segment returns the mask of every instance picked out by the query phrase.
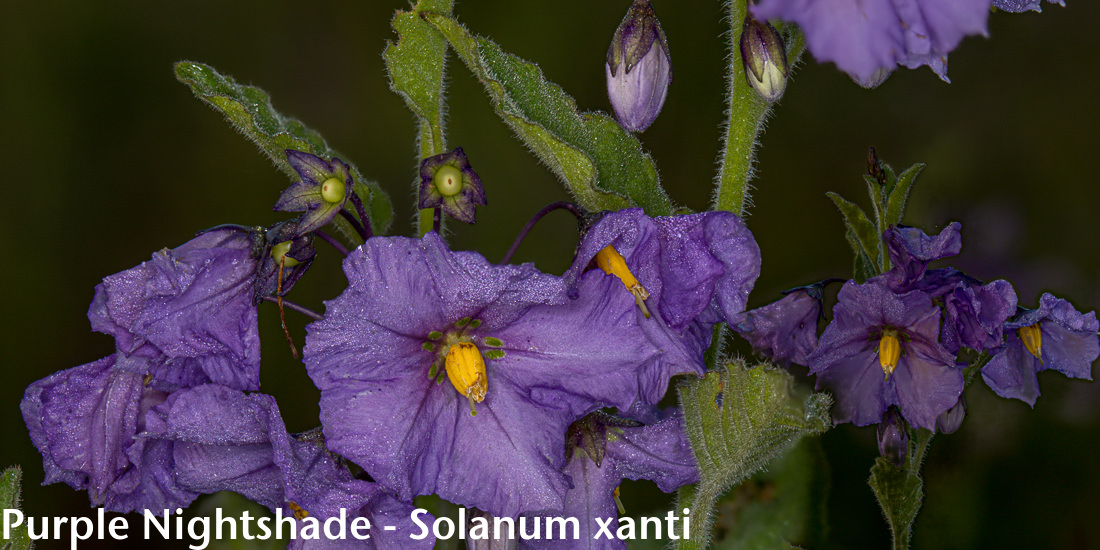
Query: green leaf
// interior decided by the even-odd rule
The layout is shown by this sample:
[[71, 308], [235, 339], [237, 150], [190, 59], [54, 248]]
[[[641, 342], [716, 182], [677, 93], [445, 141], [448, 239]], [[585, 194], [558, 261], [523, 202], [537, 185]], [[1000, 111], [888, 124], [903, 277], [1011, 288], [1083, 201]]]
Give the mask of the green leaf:
[[905, 170], [897, 179], [897, 183], [890, 193], [888, 198], [886, 215], [884, 221], [887, 226], [899, 224], [904, 214], [904, 211], [912, 186], [915, 182], [916, 178], [926, 165], [918, 163]]
[[866, 174], [863, 176], [867, 186], [867, 191], [872, 203], [875, 227], [879, 232], [880, 236], [884, 229], [883, 218], [886, 206], [883, 194], [883, 187], [871, 176]]
[[[0, 477], [0, 506], [4, 509], [19, 509], [21, 502], [21, 482], [22, 474], [20, 466], [11, 466], [4, 470]], [[34, 546], [27, 531], [26, 522], [11, 529], [10, 538], [0, 541], [0, 550], [28, 550]]]
[[[233, 127], [257, 145], [275, 165], [295, 181], [300, 178], [286, 158], [285, 149], [293, 149], [309, 153], [328, 160], [336, 156], [347, 162], [346, 158], [329, 147], [321, 136], [295, 119], [282, 116], [274, 109], [267, 94], [258, 88], [239, 84], [232, 78], [221, 74], [208, 65], [183, 60], [174, 65], [176, 78], [189, 86], [195, 95], [223, 114]], [[367, 206], [374, 234], [384, 234], [392, 220], [393, 212], [388, 196], [376, 183], [365, 179], [354, 165], [348, 163], [351, 168], [355, 191]], [[344, 219], [337, 217], [336, 221], [341, 229], [350, 234], [350, 227]]]
[[829, 483], [827, 460], [818, 438], [804, 438], [792, 451], [726, 495], [719, 503], [719, 516], [713, 548], [717, 550], [755, 550], [786, 549], [794, 545], [813, 548], [824, 542], [827, 529], [825, 506]]
[[891, 531], [894, 550], [904, 550], [908, 548], [911, 535], [911, 528], [923, 502], [923, 481], [919, 475], [922, 462], [932, 436], [930, 430], [914, 430], [916, 437], [911, 437], [905, 467], [898, 467], [884, 457], [879, 457], [871, 469], [871, 474], [868, 481], [884, 514]]
[[547, 81], [536, 65], [503, 51], [493, 42], [472, 35], [451, 17], [425, 13], [424, 18], [445, 37], [465, 64], [482, 83], [496, 112], [524, 144], [558, 176], [580, 204], [591, 210], [616, 210], [635, 205], [643, 208], [650, 215], [670, 215], [674, 208], [659, 183], [655, 165], [636, 138], [623, 130], [613, 119], [601, 113], [583, 113], [578, 111], [575, 101], [554, 83]]
[[822, 433], [832, 425], [828, 411], [832, 400], [826, 393], [814, 393], [803, 401], [792, 394], [792, 376], [785, 371], [766, 365], [748, 368], [739, 360], [718, 371], [709, 372], [703, 379], [695, 379], [679, 388], [685, 423], [700, 470], [700, 480], [696, 485], [681, 489], [679, 507], [690, 507], [693, 519], [692, 539], [679, 542], [679, 548], [705, 548], [709, 544], [710, 524], [717, 499], [729, 488], [745, 479], [794, 446], [802, 436]]
[[885, 271], [881, 235], [867, 217], [861, 208], [843, 198], [835, 192], [826, 193], [842, 213], [847, 229], [852, 232], [856, 242], [867, 256], [880, 271]]
[[421, 159], [445, 152], [446, 148], [443, 132], [443, 83], [447, 46], [446, 40], [421, 18], [421, 12], [432, 12], [445, 15], [452, 14], [453, 0], [421, 0], [409, 11], [398, 11], [390, 24], [399, 35], [398, 42], [389, 42], [383, 54], [392, 90], [402, 97], [420, 121], [419, 141]]

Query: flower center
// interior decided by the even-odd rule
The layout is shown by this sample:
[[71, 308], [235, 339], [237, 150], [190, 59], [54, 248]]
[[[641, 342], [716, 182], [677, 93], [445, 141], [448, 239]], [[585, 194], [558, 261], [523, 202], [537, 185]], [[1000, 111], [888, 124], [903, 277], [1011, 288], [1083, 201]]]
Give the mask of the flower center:
[[644, 301], [649, 297], [648, 291], [638, 282], [629, 269], [623, 256], [612, 246], [607, 246], [595, 255], [595, 260], [598, 266], [606, 273], [615, 276], [621, 280], [626, 288], [634, 297], [637, 305], [647, 320], [651, 315]]
[[896, 368], [901, 355], [901, 347], [896, 330], [888, 328], [884, 330], [879, 342], [879, 359], [880, 365], [887, 379]]
[[452, 345], [447, 353], [444, 365], [449, 379], [459, 393], [466, 396], [469, 402], [471, 415], [476, 416], [475, 403], [479, 403], [484, 400], [487, 390], [486, 370], [484, 360], [477, 346], [468, 342], [460, 342]]
[[325, 180], [321, 186], [321, 195], [324, 200], [329, 203], [339, 203], [344, 200], [346, 192], [346, 186], [345, 182], [337, 178], [333, 177]]
[[463, 178], [461, 170], [453, 166], [448, 165], [444, 165], [437, 170], [434, 175], [433, 180], [434, 185], [441, 194], [446, 197], [454, 196], [462, 190], [463, 184]]
[[1042, 362], [1041, 354], [1042, 342], [1042, 335], [1039, 323], [1028, 326], [1019, 328], [1018, 331], [1019, 336], [1025, 347], [1031, 354]]

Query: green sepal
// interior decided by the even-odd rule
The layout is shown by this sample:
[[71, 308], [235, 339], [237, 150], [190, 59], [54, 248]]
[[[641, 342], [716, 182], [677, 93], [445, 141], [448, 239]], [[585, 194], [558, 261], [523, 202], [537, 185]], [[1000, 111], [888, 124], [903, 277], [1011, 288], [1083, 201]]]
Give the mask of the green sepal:
[[771, 463], [766, 470], [759, 472], [722, 498], [719, 504], [721, 512], [712, 548], [716, 550], [757, 550], [786, 549], [793, 547], [814, 548], [825, 542], [828, 528], [826, 506], [829, 488], [828, 462], [819, 438], [804, 438], [787, 455]]
[[465, 64], [482, 83], [496, 112], [528, 148], [558, 176], [580, 205], [589, 210], [615, 210], [638, 205], [650, 215], [670, 215], [674, 208], [660, 184], [653, 160], [643, 149], [638, 139], [624, 131], [613, 119], [602, 113], [583, 113], [578, 111], [575, 101], [558, 86], [547, 80], [536, 65], [501, 50], [498, 45], [486, 39], [473, 36], [452, 17], [427, 12], [423, 17], [445, 37]]
[[802, 400], [792, 393], [793, 379], [789, 373], [769, 365], [760, 365], [750, 369], [739, 359], [699, 379], [694, 379], [678, 388], [684, 415], [684, 421], [700, 471], [700, 482], [680, 490], [677, 509], [686, 507], [692, 510], [693, 523], [691, 540], [679, 541], [677, 548], [706, 548], [710, 542], [711, 525], [717, 500], [731, 487], [739, 483], [791, 449], [802, 436], [822, 433], [832, 425], [828, 410], [833, 400], [825, 393], [814, 393]]
[[[884, 221], [884, 228], [899, 224], [904, 214], [904, 210], [912, 187], [919, 173], [924, 169], [925, 165], [921, 163], [916, 163], [906, 170], [896, 178], [896, 184], [888, 195], [886, 213]], [[888, 178], [892, 177], [892, 170], [886, 174]]]
[[[208, 65], [182, 60], [174, 65], [176, 78], [189, 86], [195, 95], [223, 114], [233, 127], [257, 145], [273, 163], [296, 182], [300, 177], [287, 160], [285, 150], [292, 149], [312, 154], [326, 160], [336, 156], [347, 162], [347, 158], [330, 148], [320, 135], [297, 120], [280, 115], [273, 107], [267, 94], [258, 88], [239, 84], [231, 77], [223, 75]], [[366, 205], [374, 234], [384, 234], [392, 220], [393, 212], [389, 197], [375, 182], [365, 179], [356, 167], [349, 162], [354, 185], [353, 190]], [[338, 216], [334, 221], [345, 234], [354, 234], [345, 220]]]
[[[11, 466], [4, 470], [0, 477], [0, 507], [6, 510], [11, 509], [20, 509], [21, 501], [21, 484], [22, 474], [20, 466]], [[28, 533], [25, 520], [24, 523], [10, 530], [10, 538], [0, 541], [0, 550], [27, 550], [34, 547]]]
[[894, 550], [906, 550], [909, 546], [912, 525], [920, 509], [923, 499], [923, 481], [920, 475], [921, 464], [933, 434], [924, 429], [910, 431], [911, 437], [904, 467], [898, 467], [885, 457], [879, 457], [872, 466], [870, 477], [868, 481], [882, 510], [891, 532]]
[[854, 251], [857, 257], [864, 253], [876, 268], [876, 272], [885, 271], [884, 253], [881, 238], [881, 234], [876, 226], [871, 223], [862, 209], [858, 206], [848, 201], [835, 192], [826, 193], [842, 213], [847, 230], [851, 232], [854, 239], [849, 241], [853, 244]]

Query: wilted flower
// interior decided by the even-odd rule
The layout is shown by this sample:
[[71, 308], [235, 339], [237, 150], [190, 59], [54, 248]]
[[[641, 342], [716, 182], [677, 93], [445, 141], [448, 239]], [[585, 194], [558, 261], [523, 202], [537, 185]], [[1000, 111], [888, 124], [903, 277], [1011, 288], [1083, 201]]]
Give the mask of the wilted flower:
[[740, 49], [745, 75], [748, 82], [766, 102], [776, 102], [784, 92], [789, 71], [784, 42], [775, 28], [765, 21], [761, 21], [750, 13], [746, 16], [742, 29], [740, 44]]
[[879, 422], [888, 407], [895, 404], [906, 419], [915, 426], [934, 430], [937, 416], [954, 405], [963, 389], [962, 369], [956, 367], [953, 356], [939, 343], [940, 311], [929, 296], [918, 290], [897, 295], [880, 281], [873, 280], [861, 285], [849, 280], [839, 292], [833, 320], [825, 330], [816, 349], [809, 358], [810, 373], [817, 375], [817, 389], [826, 388], [835, 396], [834, 418], [836, 422], [851, 422], [861, 426]]
[[1091, 366], [1100, 354], [1100, 341], [1097, 334], [1100, 327], [1094, 311], [1082, 315], [1067, 301], [1043, 294], [1038, 309], [1024, 311], [1005, 324], [1006, 343], [982, 370], [983, 379], [999, 396], [1019, 399], [1033, 406], [1040, 393], [1036, 374], [1043, 370], [1052, 369], [1074, 378], [1091, 379]]
[[345, 204], [353, 191], [353, 183], [350, 167], [338, 158], [334, 158], [329, 162], [309, 153], [288, 149], [286, 151], [288, 161], [301, 177], [300, 181], [295, 183], [283, 192], [274, 206], [274, 210], [290, 212], [304, 211], [297, 228], [299, 235], [304, 235], [320, 228], [332, 221]]
[[653, 9], [648, 0], [635, 0], [617, 29], [608, 51], [605, 68], [608, 93], [614, 111], [621, 126], [631, 132], [641, 132], [650, 126], [659, 114], [665, 100], [672, 73], [667, 40]]
[[506, 517], [536, 510], [560, 510], [568, 486], [562, 437], [569, 423], [602, 406], [626, 408], [677, 372], [639, 327], [634, 301], [618, 281], [595, 271], [578, 281], [578, 298], [570, 301], [560, 278], [539, 273], [532, 265], [491, 265], [477, 253], [449, 251], [438, 235], [430, 232], [421, 240], [375, 237], [350, 254], [344, 264], [350, 285], [338, 299], [327, 303], [326, 319], [309, 325], [305, 357], [308, 373], [321, 391], [321, 418], [328, 447], [362, 466], [373, 479], [395, 490], [402, 500], [433, 492], [452, 502]]
[[784, 297], [769, 305], [746, 312], [739, 322], [730, 326], [750, 342], [755, 350], [767, 356], [777, 363], [790, 363], [807, 364], [809, 355], [818, 344], [817, 330], [818, 322], [822, 315], [823, 283], [796, 288], [786, 292]]
[[456, 219], [471, 224], [476, 221], [476, 205], [487, 205], [486, 196], [478, 175], [472, 168], [460, 146], [451, 152], [433, 156], [421, 161], [420, 170], [421, 183], [419, 189], [419, 209], [442, 207], [447, 214]]
[[966, 35], [984, 34], [991, 0], [984, 0], [760, 0], [759, 4], [750, 8], [757, 17], [764, 19], [781, 19], [797, 23], [806, 35], [808, 48], [819, 61], [831, 61], [859, 82], [873, 83], [882, 79], [882, 71], [890, 72], [899, 64], [913, 69], [926, 64], [946, 81], [947, 56]]

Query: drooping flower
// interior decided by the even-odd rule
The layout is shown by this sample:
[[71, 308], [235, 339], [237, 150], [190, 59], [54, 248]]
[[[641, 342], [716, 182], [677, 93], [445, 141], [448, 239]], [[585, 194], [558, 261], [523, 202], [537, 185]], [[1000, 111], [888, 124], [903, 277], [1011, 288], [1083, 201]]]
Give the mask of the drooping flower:
[[[586, 416], [572, 425], [567, 434], [566, 445], [569, 458], [565, 471], [572, 479], [572, 488], [567, 492], [562, 517], [578, 519], [579, 525], [579, 539], [523, 541], [523, 547], [543, 549], [566, 548], [609, 549], [626, 549], [626, 541], [601, 537], [597, 519], [608, 521], [618, 517], [619, 486], [624, 479], [654, 481], [661, 490], [667, 493], [699, 480], [698, 467], [683, 426], [682, 414], [676, 409], [658, 413], [654, 411], [641, 422], [597, 412]], [[676, 533], [681, 538], [685, 533]]]
[[859, 82], [875, 83], [883, 81], [882, 72], [888, 73], [901, 64], [911, 69], [926, 65], [946, 81], [947, 56], [966, 35], [985, 34], [991, 0], [761, 0], [752, 10], [756, 16], [765, 19], [781, 19], [797, 23], [805, 33], [808, 48], [819, 61], [831, 61]]
[[488, 205], [484, 189], [477, 174], [472, 168], [462, 148], [458, 147], [451, 152], [433, 156], [422, 160], [420, 166], [419, 209], [442, 207], [443, 211], [455, 219], [471, 224], [476, 222], [476, 205]]
[[823, 283], [813, 285], [796, 288], [786, 292], [784, 297], [769, 305], [746, 312], [742, 320], [731, 327], [749, 341], [757, 352], [762, 353], [777, 363], [788, 363], [807, 364], [809, 355], [818, 344], [817, 326], [822, 314]]
[[[328, 451], [319, 433], [292, 435], [287, 432], [274, 397], [262, 394], [249, 394], [212, 384], [173, 393], [165, 402], [151, 409], [142, 438], [170, 442], [174, 465], [174, 475], [179, 485], [197, 493], [208, 494], [224, 490], [233, 491], [297, 521], [296, 536], [289, 548], [338, 548], [346, 546], [371, 549], [404, 548], [430, 548], [435, 543], [431, 536], [419, 542], [407, 536], [417, 532], [411, 519], [413, 504], [400, 502], [376, 483], [355, 478], [343, 462]], [[310, 522], [319, 525], [342, 514], [349, 526], [359, 517], [367, 518], [371, 527], [369, 540], [359, 541], [347, 533], [343, 539], [328, 539], [323, 529], [309, 529]], [[395, 527], [394, 531], [386, 531], [383, 526]], [[420, 520], [431, 522], [431, 516]]]
[[[44, 483], [64, 482], [77, 490], [87, 490], [92, 504], [112, 511], [125, 512], [144, 509], [161, 510], [187, 506], [198, 494], [180, 486], [174, 479], [171, 447], [164, 442], [135, 438], [145, 427], [146, 412], [167, 399], [167, 394], [145, 385], [143, 375], [119, 367], [121, 354], [117, 353], [98, 361], [56, 373], [34, 383], [27, 388], [20, 407], [32, 441], [43, 457]], [[139, 356], [130, 361], [147, 361]]]
[[937, 416], [954, 405], [963, 389], [962, 371], [954, 364], [954, 357], [939, 343], [940, 311], [929, 296], [918, 290], [897, 295], [879, 280], [860, 285], [849, 280], [839, 292], [833, 320], [823, 333], [817, 348], [809, 357], [810, 374], [817, 375], [817, 389], [827, 388], [835, 396], [834, 421], [851, 422], [859, 426], [877, 423], [890, 405], [896, 405], [904, 417], [913, 425], [934, 431]]
[[607, 54], [605, 69], [608, 94], [614, 111], [621, 126], [630, 132], [642, 132], [650, 126], [661, 111], [672, 76], [670, 57], [667, 40], [649, 0], [635, 0], [617, 28]]
[[163, 249], [139, 266], [107, 277], [97, 287], [88, 314], [93, 330], [114, 336], [120, 366], [151, 377], [162, 390], [162, 385], [189, 386], [213, 382], [244, 390], [259, 389], [260, 344], [257, 325], [257, 310], [253, 302], [257, 263], [248, 234], [234, 229], [219, 229], [207, 232], [174, 249]]
[[1079, 313], [1069, 302], [1044, 293], [1037, 309], [1024, 311], [1005, 324], [1005, 344], [982, 370], [983, 379], [999, 396], [1019, 399], [1033, 406], [1040, 393], [1036, 374], [1043, 370], [1052, 369], [1074, 378], [1091, 379], [1091, 366], [1100, 354], [1100, 340], [1097, 333], [1100, 328], [1095, 312]]
[[350, 167], [338, 158], [332, 158], [330, 162], [311, 154], [291, 149], [285, 151], [289, 163], [298, 173], [301, 179], [293, 184], [282, 193], [273, 208], [275, 211], [294, 212], [304, 212], [297, 225], [298, 235], [306, 235], [330, 223], [343, 207], [353, 192], [353, 183]]
[[477, 253], [449, 251], [438, 235], [431, 232], [422, 239], [372, 238], [344, 260], [349, 286], [341, 296], [328, 303], [324, 320], [309, 325], [305, 355], [307, 371], [321, 391], [321, 418], [328, 447], [362, 466], [372, 478], [394, 490], [402, 500], [433, 492], [453, 502], [510, 518], [532, 510], [561, 510], [568, 484], [561, 438], [570, 422], [602, 406], [627, 407], [677, 372], [664, 362], [664, 354], [638, 328], [634, 302], [617, 281], [596, 272], [578, 281], [578, 299], [568, 299], [561, 279], [538, 272], [533, 266], [491, 265]]

